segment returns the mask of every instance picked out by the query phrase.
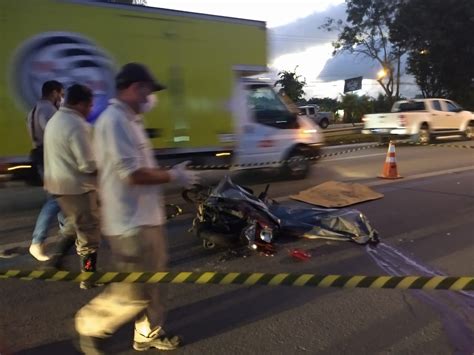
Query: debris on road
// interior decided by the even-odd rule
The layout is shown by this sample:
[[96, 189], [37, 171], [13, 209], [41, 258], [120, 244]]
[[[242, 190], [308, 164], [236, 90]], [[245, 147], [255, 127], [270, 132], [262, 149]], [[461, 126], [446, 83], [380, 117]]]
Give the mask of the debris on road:
[[179, 206], [172, 204], [166, 204], [165, 207], [166, 218], [169, 220], [175, 218], [179, 216], [183, 213], [183, 211]]
[[291, 257], [299, 261], [305, 261], [309, 260], [312, 256], [310, 252], [298, 249], [293, 249], [295, 250], [290, 250], [290, 253], [289, 253]]

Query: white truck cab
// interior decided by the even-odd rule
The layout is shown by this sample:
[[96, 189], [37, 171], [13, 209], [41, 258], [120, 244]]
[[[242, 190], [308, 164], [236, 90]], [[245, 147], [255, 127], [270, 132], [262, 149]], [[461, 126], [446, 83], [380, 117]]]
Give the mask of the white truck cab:
[[247, 169], [259, 167], [270, 167], [282, 169], [288, 177], [303, 178], [308, 174], [311, 164], [311, 160], [306, 158], [317, 156], [320, 148], [323, 144], [323, 138], [319, 131], [319, 127], [312, 121], [304, 116], [300, 116], [290, 111], [274, 90], [272, 84], [261, 80], [241, 78], [236, 85], [234, 97], [233, 110], [235, 121], [237, 140], [234, 156], [234, 164], [239, 165], [238, 169]]

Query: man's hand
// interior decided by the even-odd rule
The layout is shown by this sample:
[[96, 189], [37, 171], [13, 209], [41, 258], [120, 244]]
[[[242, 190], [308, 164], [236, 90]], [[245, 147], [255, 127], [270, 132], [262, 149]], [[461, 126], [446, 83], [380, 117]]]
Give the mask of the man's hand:
[[174, 166], [169, 172], [171, 178], [171, 182], [174, 182], [184, 187], [190, 187], [195, 184], [199, 183], [199, 177], [197, 172], [187, 169], [190, 162], [187, 161]]

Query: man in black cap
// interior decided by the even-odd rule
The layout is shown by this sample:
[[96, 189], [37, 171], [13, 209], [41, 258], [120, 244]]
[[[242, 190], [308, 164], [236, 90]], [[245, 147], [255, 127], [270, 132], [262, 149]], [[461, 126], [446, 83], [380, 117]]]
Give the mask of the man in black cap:
[[[126, 272], [143, 271], [156, 272], [165, 270], [168, 262], [167, 244], [164, 225], [165, 220], [160, 184], [175, 182], [184, 186], [189, 186], [197, 182], [196, 173], [187, 170], [185, 162], [168, 171], [158, 168], [153, 153], [152, 147], [143, 127], [142, 115], [152, 109], [157, 100], [153, 93], [165, 89], [152, 75], [146, 67], [137, 63], [131, 63], [124, 66], [116, 77], [117, 96], [96, 122], [94, 136], [94, 145], [99, 175], [99, 191], [101, 200], [102, 222], [102, 230], [111, 247], [113, 260], [117, 271]], [[100, 339], [109, 338], [121, 325], [135, 318], [134, 349], [142, 351], [154, 348], [161, 350], [172, 350], [180, 346], [180, 337], [167, 337], [163, 329], [164, 309], [156, 285], [121, 283], [110, 284], [105, 291], [80, 310], [76, 316], [76, 328], [81, 337], [81, 347], [84, 352], [95, 353], [100, 349]]]

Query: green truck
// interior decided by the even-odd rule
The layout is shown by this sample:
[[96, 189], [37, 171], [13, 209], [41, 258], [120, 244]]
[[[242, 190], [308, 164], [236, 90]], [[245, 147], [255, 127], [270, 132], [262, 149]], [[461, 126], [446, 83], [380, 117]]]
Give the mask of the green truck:
[[[114, 74], [126, 62], [143, 62], [168, 89], [159, 94], [159, 107], [146, 116], [146, 125], [158, 157], [164, 159], [180, 157], [193, 158], [195, 163], [208, 162], [200, 157], [213, 158], [222, 163], [268, 159], [283, 158], [293, 155], [309, 154], [309, 148], [321, 145], [321, 139], [307, 123], [294, 125], [299, 119], [291, 115], [276, 95], [266, 92], [261, 96], [262, 87], [271, 88], [271, 84], [256, 80], [242, 84], [243, 78], [265, 72], [267, 60], [266, 26], [264, 22], [155, 8], [87, 0], [22, 0], [18, 1], [0, 1], [0, 29], [2, 48], [0, 56], [0, 174], [18, 176], [29, 170], [29, 153], [31, 146], [26, 125], [26, 114], [38, 100], [43, 82], [54, 79], [62, 82], [66, 87], [73, 83], [86, 84], [94, 90], [94, 108], [89, 120], [92, 124], [114, 95]], [[299, 141], [284, 147], [270, 144], [264, 144], [264, 151], [257, 143], [253, 151], [241, 151], [240, 140], [245, 131], [246, 146], [254, 133], [254, 140], [268, 140], [269, 130], [284, 132], [287, 139]], [[254, 113], [259, 109], [259, 101], [266, 106], [265, 122], [245, 118], [240, 105], [244, 105]], [[252, 107], [247, 95], [238, 91], [253, 89]], [[250, 128], [254, 123], [265, 127], [264, 131]], [[289, 138], [290, 130], [295, 134]]]

